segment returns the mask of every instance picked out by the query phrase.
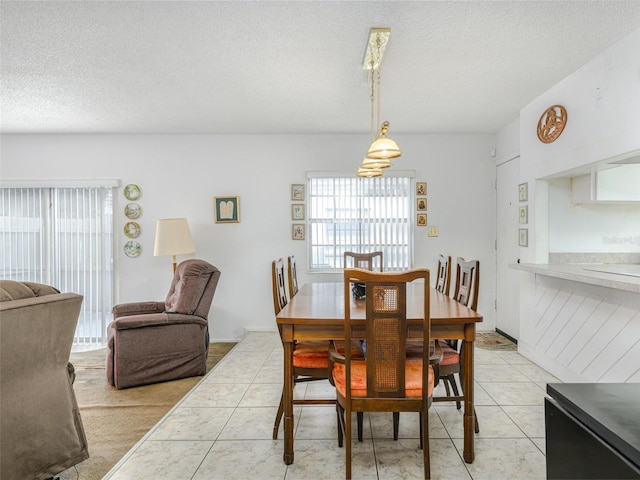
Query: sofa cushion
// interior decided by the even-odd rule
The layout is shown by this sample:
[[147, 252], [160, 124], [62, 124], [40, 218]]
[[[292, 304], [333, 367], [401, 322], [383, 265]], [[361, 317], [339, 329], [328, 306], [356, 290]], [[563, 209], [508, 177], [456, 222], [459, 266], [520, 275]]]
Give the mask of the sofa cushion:
[[29, 298], [60, 293], [58, 290], [51, 286], [33, 282], [22, 282], [10, 280], [0, 280], [0, 302]]
[[7, 301], [23, 299], [28, 298], [32, 298], [36, 296], [34, 292], [28, 287], [21, 282], [14, 281], [10, 280], [0, 280], [0, 301]]

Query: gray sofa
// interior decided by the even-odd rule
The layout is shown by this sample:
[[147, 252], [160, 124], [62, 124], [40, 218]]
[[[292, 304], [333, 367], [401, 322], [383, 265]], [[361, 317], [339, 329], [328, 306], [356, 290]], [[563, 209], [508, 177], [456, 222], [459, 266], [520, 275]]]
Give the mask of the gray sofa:
[[38, 480], [52, 477], [89, 457], [87, 442], [72, 384], [74, 370], [68, 362], [83, 297], [73, 293], [60, 293], [55, 288], [37, 283], [0, 280], [0, 477], [4, 480]]

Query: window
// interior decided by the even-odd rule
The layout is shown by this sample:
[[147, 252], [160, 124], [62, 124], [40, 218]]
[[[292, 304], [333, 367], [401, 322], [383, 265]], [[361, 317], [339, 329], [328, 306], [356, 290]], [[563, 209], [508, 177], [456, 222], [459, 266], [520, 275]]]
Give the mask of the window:
[[106, 327], [111, 318], [111, 309], [113, 302], [113, 218], [112, 204], [113, 194], [111, 187], [86, 187], [48, 188], [0, 188], [0, 247], [0, 278], [22, 281], [30, 281], [52, 285], [62, 292], [74, 292], [84, 296], [74, 341], [75, 345], [104, 345], [106, 341]]
[[310, 270], [318, 272], [335, 272], [344, 268], [344, 251], [360, 252], [383, 251], [384, 271], [399, 271], [411, 268], [413, 243], [412, 232], [413, 205], [411, 184], [412, 176], [405, 172], [400, 176], [385, 175], [377, 178], [359, 178], [351, 174], [331, 174], [310, 172], [308, 178]]

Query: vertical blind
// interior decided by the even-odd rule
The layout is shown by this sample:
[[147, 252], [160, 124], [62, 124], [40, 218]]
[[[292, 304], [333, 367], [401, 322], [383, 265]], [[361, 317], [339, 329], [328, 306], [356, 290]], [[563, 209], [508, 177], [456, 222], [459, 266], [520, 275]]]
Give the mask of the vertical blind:
[[31, 281], [51, 285], [61, 291], [81, 294], [84, 298], [74, 341], [75, 345], [98, 346], [106, 344], [106, 327], [111, 318], [114, 285], [113, 272], [113, 189], [109, 187], [74, 187], [70, 188], [0, 188], [0, 216], [2, 228], [0, 232], [0, 278], [22, 281]]
[[308, 177], [310, 270], [320, 272], [334, 272], [344, 268], [344, 251], [363, 252], [383, 251], [384, 271], [398, 271], [410, 268], [412, 257], [412, 201], [411, 176], [387, 176], [372, 178], [361, 178], [350, 176], [316, 176], [310, 173]]

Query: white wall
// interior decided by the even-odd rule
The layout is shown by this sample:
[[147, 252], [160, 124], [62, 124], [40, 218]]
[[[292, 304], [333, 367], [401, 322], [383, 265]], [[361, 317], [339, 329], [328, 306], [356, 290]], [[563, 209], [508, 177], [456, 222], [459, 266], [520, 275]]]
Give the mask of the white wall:
[[[521, 181], [529, 184], [529, 248], [521, 248], [521, 258], [524, 263], [547, 263], [549, 251], [582, 252], [611, 252], [605, 238], [619, 232], [640, 235], [640, 208], [628, 205], [594, 205], [570, 206], [571, 192], [568, 180], [549, 180], [559, 174], [640, 149], [640, 32], [639, 28], [523, 108], [520, 115]], [[623, 355], [637, 368], [638, 354], [627, 346], [620, 350], [618, 343], [637, 339], [640, 332], [637, 322], [628, 321], [638, 312], [640, 295], [602, 287], [594, 288], [585, 284], [522, 272], [520, 280], [520, 334], [518, 351], [564, 381], [638, 381], [628, 371], [628, 363], [619, 361]], [[544, 144], [536, 137], [536, 125], [542, 113], [553, 104], [561, 104], [567, 109], [568, 119], [564, 132], [554, 143]], [[624, 248], [614, 248], [619, 252], [640, 252], [640, 244]]]
[[[0, 143], [2, 180], [49, 179], [119, 179], [122, 186], [136, 182], [143, 190], [138, 202], [144, 210], [140, 218], [142, 255], [133, 259], [125, 256], [122, 249], [126, 239], [121, 230], [127, 219], [122, 211], [126, 202], [120, 187], [115, 204], [118, 243], [116, 263], [117, 281], [116, 301], [163, 300], [172, 277], [170, 257], [153, 257], [155, 223], [158, 218], [188, 217], [197, 251], [194, 257], [205, 259], [218, 267], [222, 273], [209, 318], [214, 341], [240, 339], [246, 329], [275, 329], [270, 281], [270, 261], [295, 253], [298, 263], [299, 282], [331, 280], [338, 276], [310, 275], [306, 268], [306, 242], [291, 240], [290, 184], [304, 183], [307, 170], [356, 171], [367, 144], [368, 135], [224, 136], [192, 135], [3, 135]], [[439, 226], [440, 237], [428, 239], [426, 227], [416, 228], [415, 266], [435, 267], [435, 255], [441, 253], [479, 259], [482, 264], [479, 311], [486, 317], [482, 330], [494, 329], [495, 262], [493, 245], [495, 228], [494, 167], [490, 152], [495, 147], [493, 135], [401, 135], [394, 137], [405, 154], [394, 163], [397, 169], [416, 171], [416, 181], [428, 181], [428, 223]], [[241, 223], [237, 224], [215, 224], [213, 218], [213, 196], [240, 196]], [[326, 153], [328, 144], [333, 151], [343, 153]]]
[[[521, 254], [523, 262], [546, 263], [549, 249], [547, 181], [540, 179], [639, 149], [640, 145], [640, 104], [640, 29], [637, 29], [577, 71], [537, 98], [520, 111], [521, 182], [529, 182], [529, 219], [530, 223], [529, 248], [523, 248]], [[541, 115], [550, 105], [561, 104], [566, 108], [568, 115], [567, 124], [561, 136], [551, 144], [545, 144], [539, 141], [536, 135], [536, 126]], [[631, 220], [635, 226], [628, 225], [629, 219], [625, 212], [613, 208], [601, 211], [601, 217], [614, 216], [627, 228], [638, 228], [639, 220], [635, 215]], [[603, 232], [597, 231], [589, 242], [592, 249], [602, 244]], [[583, 224], [596, 222], [591, 211], [579, 221]]]

